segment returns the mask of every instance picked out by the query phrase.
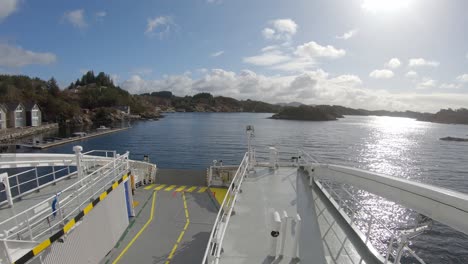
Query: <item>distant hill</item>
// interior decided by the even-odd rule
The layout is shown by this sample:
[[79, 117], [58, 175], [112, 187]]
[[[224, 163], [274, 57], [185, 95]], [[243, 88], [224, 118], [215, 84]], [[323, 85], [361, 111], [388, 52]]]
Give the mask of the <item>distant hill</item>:
[[338, 114], [334, 111], [333, 107], [323, 106], [310, 106], [303, 105], [296, 107], [284, 107], [280, 112], [276, 114], [271, 117], [273, 119], [300, 120], [309, 121], [325, 121], [338, 120], [336, 119], [344, 116]]
[[157, 107], [164, 111], [189, 112], [248, 112], [271, 113], [277, 113], [281, 108], [281, 106], [253, 100], [238, 100], [230, 97], [218, 96], [214, 96], [209, 93], [200, 93], [193, 96], [187, 96], [181, 97], [174, 95], [168, 91], [157, 92], [142, 94], [140, 95]]
[[323, 121], [324, 120], [335, 120], [346, 115], [375, 116], [382, 116], [401, 117], [412, 118], [421, 121], [452, 124], [468, 124], [468, 110], [463, 108], [455, 110], [449, 109], [442, 109], [435, 114], [410, 111], [398, 111], [376, 110], [372, 111], [363, 109], [356, 109], [335, 105], [325, 105], [307, 106], [303, 105], [296, 107], [284, 107], [279, 113], [272, 116], [272, 118], [277, 119], [311, 120]]
[[109, 75], [101, 72], [95, 76], [94, 71], [89, 71], [64, 90], [60, 90], [54, 77], [47, 81], [22, 75], [0, 75], [0, 103], [15, 102], [35, 102], [39, 104], [42, 110], [45, 121], [72, 124], [110, 122], [123, 118], [114, 107], [119, 106], [129, 106], [132, 114], [150, 118], [158, 117], [160, 111], [197, 112], [251, 112], [274, 113], [278, 114], [273, 118], [283, 118], [305, 120], [334, 120], [347, 115], [408, 117], [423, 121], [442, 123], [468, 124], [468, 110], [463, 108], [455, 110], [449, 109], [442, 109], [435, 114], [410, 111], [397, 111], [356, 109], [337, 105], [321, 105], [307, 106], [297, 102], [274, 104], [252, 100], [238, 100], [234, 98], [222, 96], [214, 96], [209, 93], [201, 93], [191, 96], [177, 96], [169, 91], [160, 91], [138, 95], [134, 95], [114, 84]]
[[[130, 94], [114, 84], [109, 76], [102, 72], [95, 76], [93, 71], [89, 71], [65, 90], [61, 90], [53, 77], [47, 81], [20, 75], [0, 75], [0, 103], [15, 102], [35, 102], [39, 104], [43, 113], [43, 117], [44, 121], [75, 125], [84, 124], [100, 123], [102, 121], [112, 122], [120, 118], [119, 113], [114, 107], [123, 105], [131, 107], [132, 114], [143, 114], [154, 109], [151, 105], [138, 97]], [[104, 117], [109, 120], [103, 120]]]

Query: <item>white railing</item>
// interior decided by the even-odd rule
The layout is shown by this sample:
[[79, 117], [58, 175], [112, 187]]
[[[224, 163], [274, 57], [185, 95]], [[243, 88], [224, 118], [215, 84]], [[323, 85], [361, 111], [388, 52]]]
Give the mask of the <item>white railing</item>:
[[135, 183], [146, 184], [153, 183], [156, 181], [157, 165], [142, 161], [138, 161], [130, 160], [129, 162], [129, 166], [132, 173], [136, 178]]
[[237, 196], [241, 188], [242, 182], [248, 171], [250, 161], [248, 153], [245, 154], [228, 189], [228, 190], [218, 213], [210, 235], [208, 243], [203, 259], [202, 263], [204, 264], [211, 263], [218, 264], [220, 256], [222, 252], [222, 246], [225, 234], [236, 202]]
[[[372, 246], [378, 247], [378, 251], [382, 254], [383, 249], [385, 249], [386, 254], [384, 257], [385, 261], [383, 262], [386, 264], [393, 260], [393, 263], [400, 263], [400, 259], [405, 251], [417, 260], [418, 263], [425, 264], [425, 262], [412, 250], [408, 246], [408, 237], [412, 234], [419, 234], [431, 227], [430, 224], [420, 226], [416, 226], [410, 230], [397, 232], [397, 230], [392, 230], [388, 227], [388, 223], [378, 218], [374, 217], [373, 213], [364, 207], [360, 206], [360, 201], [348, 190], [341, 184], [339, 184], [341, 191], [347, 194], [345, 198], [336, 191], [336, 186], [332, 186], [330, 182], [321, 180], [320, 183], [316, 181], [317, 186], [322, 190], [329, 200], [334, 201], [337, 206], [338, 211], [343, 211], [349, 218], [347, 221], [350, 226], [356, 226], [360, 231], [364, 233], [363, 241], [366, 245], [370, 242]], [[374, 244], [377, 242], [386, 247], [382, 248]], [[351, 199], [351, 203], [347, 202]], [[395, 244], [397, 248], [394, 250]]]
[[[10, 187], [11, 199], [16, 199], [26, 195], [70, 177], [76, 175], [76, 155], [72, 155], [66, 154], [62, 155], [52, 154], [17, 154], [18, 160], [1, 162], [4, 167], [11, 164], [11, 168], [16, 168], [16, 170], [23, 169], [22, 171], [8, 176], [9, 185]], [[111, 161], [116, 155], [116, 151], [94, 150], [85, 153], [81, 155], [82, 165], [85, 172], [91, 171], [98, 167]], [[8, 194], [5, 188], [0, 191], [0, 200], [0, 206], [8, 203]], [[93, 154], [92, 156], [88, 154]]]
[[[76, 172], [76, 166], [51, 166], [46, 168], [44, 167], [35, 167], [30, 169], [24, 170], [18, 173], [7, 176], [10, 183], [10, 190], [12, 194], [12, 199], [16, 199], [49, 185], [57, 183], [57, 182], [75, 174]], [[2, 189], [0, 192], [1, 197], [5, 196], [4, 200], [0, 202], [0, 206], [8, 203], [6, 191], [6, 189]], [[50, 170], [50, 172], [43, 172], [47, 170]]]
[[91, 171], [79, 178], [75, 183], [37, 204], [7, 219], [0, 223], [0, 230], [4, 230], [4, 234], [0, 235], [2, 239], [27, 240], [34, 241], [40, 239], [49, 234], [51, 235], [75, 216], [86, 205], [94, 198], [112, 185], [116, 181], [129, 171], [128, 160], [129, 153], [128, 152], [123, 155], [108, 159], [107, 163], [99, 165], [95, 170]]

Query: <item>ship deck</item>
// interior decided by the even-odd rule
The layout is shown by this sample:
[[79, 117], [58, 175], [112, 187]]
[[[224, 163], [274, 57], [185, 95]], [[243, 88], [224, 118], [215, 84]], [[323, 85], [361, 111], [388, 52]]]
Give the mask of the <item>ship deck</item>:
[[138, 204], [135, 208], [137, 214], [114, 248], [101, 262], [102, 264], [133, 263], [162, 263], [167, 264], [198, 263], [202, 261], [204, 251], [206, 247], [214, 220], [218, 211], [218, 205], [207, 187], [197, 186], [158, 184], [140, 188], [136, 190], [134, 198]]
[[297, 184], [301, 184], [301, 181], [297, 181], [297, 168], [289, 167], [281, 167], [275, 170], [262, 167], [256, 167], [254, 172], [249, 173], [242, 184], [242, 191], [239, 195], [235, 207], [235, 214], [231, 217], [222, 246], [223, 250], [219, 263], [223, 264], [244, 263], [308, 263], [312, 264], [319, 263], [376, 263], [373, 255], [369, 254], [367, 248], [359, 243], [356, 235], [347, 227], [330, 203], [325, 200], [323, 196], [314, 191], [314, 205], [309, 204], [313, 216], [316, 220], [317, 229], [306, 227], [307, 233], [302, 228], [300, 236], [308, 236], [306, 249], [314, 253], [312, 258], [300, 261], [294, 258], [293, 247], [295, 236], [294, 223], [288, 226], [285, 246], [283, 256], [274, 258], [270, 256], [272, 216], [273, 212], [278, 211], [282, 216], [285, 210], [289, 217], [296, 217], [298, 199], [302, 199], [297, 194]]

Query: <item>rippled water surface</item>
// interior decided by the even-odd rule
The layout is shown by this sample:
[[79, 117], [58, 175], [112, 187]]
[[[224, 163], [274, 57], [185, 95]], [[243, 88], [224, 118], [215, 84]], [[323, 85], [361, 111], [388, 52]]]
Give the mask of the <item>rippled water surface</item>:
[[[132, 129], [126, 131], [87, 140], [79, 143], [87, 150], [94, 149], [114, 149], [120, 152], [129, 150], [133, 159], [142, 159], [146, 153], [160, 168], [205, 168], [211, 164], [214, 159], [223, 160], [225, 164], [238, 164], [246, 149], [245, 125], [251, 124], [255, 126], [256, 137], [254, 143], [258, 152], [265, 151], [267, 146], [277, 146], [279, 150], [294, 156], [297, 148], [303, 148], [318, 157], [320, 161], [357, 167], [468, 193], [468, 142], [447, 142], [438, 139], [445, 136], [468, 137], [468, 125], [449, 125], [421, 122], [405, 118], [348, 116], [338, 121], [320, 122], [277, 120], [267, 119], [271, 114], [231, 113], [174, 113], [159, 121], [135, 122]], [[412, 247], [428, 263], [468, 263], [468, 237], [436, 222], [432, 230], [414, 240]], [[366, 205], [371, 210], [384, 210], [380, 215], [397, 223], [405, 222], [407, 217], [399, 210], [389, 213], [392, 204], [369, 195]], [[71, 152], [73, 143], [48, 150], [48, 152]]]

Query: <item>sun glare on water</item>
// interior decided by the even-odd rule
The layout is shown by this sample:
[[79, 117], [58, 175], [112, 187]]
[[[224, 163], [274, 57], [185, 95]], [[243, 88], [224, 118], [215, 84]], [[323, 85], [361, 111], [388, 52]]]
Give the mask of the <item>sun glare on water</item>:
[[409, 8], [411, 4], [412, 0], [363, 0], [362, 7], [362, 8], [366, 10], [374, 13], [381, 12], [391, 12], [398, 11], [400, 10]]

